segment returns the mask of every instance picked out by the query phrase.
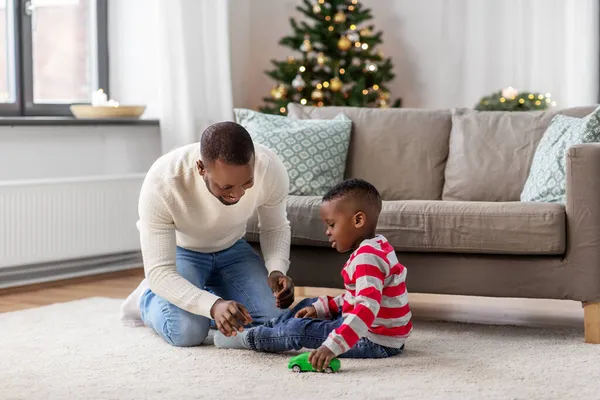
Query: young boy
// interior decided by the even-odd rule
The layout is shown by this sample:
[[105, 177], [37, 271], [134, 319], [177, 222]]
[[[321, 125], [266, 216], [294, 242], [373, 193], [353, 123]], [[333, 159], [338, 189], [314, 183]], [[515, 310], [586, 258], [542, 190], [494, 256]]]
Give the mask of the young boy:
[[323, 197], [320, 209], [321, 217], [326, 224], [326, 234], [332, 247], [341, 253], [355, 249], [342, 270], [346, 293], [334, 298], [328, 296], [304, 300], [279, 318], [264, 325], [247, 329], [230, 338], [216, 332], [215, 345], [221, 348], [244, 348], [267, 352], [280, 352], [305, 348], [314, 349], [308, 358], [315, 369], [321, 372], [334, 357], [361, 358], [382, 358], [400, 354], [404, 347], [405, 340], [412, 331], [411, 315], [405, 282], [406, 268], [399, 263], [393, 248], [383, 236], [375, 233], [378, 219], [382, 206], [381, 198], [375, 187], [363, 180], [351, 179], [339, 184]]

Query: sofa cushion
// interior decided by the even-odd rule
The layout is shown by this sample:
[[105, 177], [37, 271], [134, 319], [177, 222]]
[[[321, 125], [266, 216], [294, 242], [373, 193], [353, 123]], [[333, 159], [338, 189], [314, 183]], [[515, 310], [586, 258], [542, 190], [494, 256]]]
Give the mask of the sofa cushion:
[[442, 200], [487, 201], [518, 201], [528, 176], [536, 148], [553, 117], [558, 114], [581, 118], [591, 113], [596, 107], [578, 107], [563, 110], [522, 112], [501, 112], [487, 111], [481, 112], [465, 109], [453, 110], [448, 160], [445, 171], [445, 179]]
[[347, 116], [340, 114], [331, 120], [291, 120], [283, 116], [260, 113], [247, 109], [236, 108], [234, 111], [236, 122], [245, 127], [254, 141], [271, 149], [279, 156], [287, 170], [290, 182], [289, 194], [298, 195], [310, 195], [323, 196], [332, 188], [343, 180], [351, 132], [352, 122]]
[[[386, 236], [397, 251], [414, 252], [434, 252], [527, 255], [557, 255], [564, 254], [566, 246], [566, 219], [564, 206], [550, 203], [502, 202], [455, 202], [433, 201], [384, 201], [378, 225], [378, 232]], [[319, 215], [320, 197], [309, 197], [289, 196], [287, 209], [292, 231], [292, 245], [330, 246], [325, 233], [325, 226]], [[248, 223], [246, 239], [258, 242], [258, 224], [256, 214]]]
[[585, 118], [577, 118], [560, 115], [554, 117], [538, 146], [535, 153], [529, 175], [521, 195], [521, 201], [556, 202], [564, 204], [566, 200], [566, 158], [568, 149], [576, 145], [587, 143], [600, 142], [600, 107]]
[[352, 133], [345, 174], [345, 178], [362, 178], [373, 184], [379, 191], [384, 200], [396, 200], [419, 199], [434, 200], [441, 199], [445, 165], [448, 154], [448, 146], [451, 123], [451, 110], [399, 109], [383, 109], [348, 107], [313, 107], [290, 103], [288, 107], [288, 117], [294, 119], [330, 119], [342, 112], [352, 120]]

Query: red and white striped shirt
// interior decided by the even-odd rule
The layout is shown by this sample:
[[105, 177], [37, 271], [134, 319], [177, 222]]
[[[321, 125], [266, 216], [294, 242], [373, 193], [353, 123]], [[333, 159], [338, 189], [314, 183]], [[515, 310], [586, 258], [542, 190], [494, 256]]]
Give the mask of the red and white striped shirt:
[[341, 309], [344, 320], [342, 325], [332, 332], [324, 343], [336, 356], [346, 352], [364, 337], [379, 345], [400, 349], [412, 331], [411, 314], [406, 287], [406, 268], [399, 263], [394, 250], [385, 237], [378, 235], [374, 238], [363, 241], [350, 257], [342, 271], [346, 293], [335, 298], [328, 296], [321, 297], [313, 304], [320, 319], [330, 319], [338, 316]]

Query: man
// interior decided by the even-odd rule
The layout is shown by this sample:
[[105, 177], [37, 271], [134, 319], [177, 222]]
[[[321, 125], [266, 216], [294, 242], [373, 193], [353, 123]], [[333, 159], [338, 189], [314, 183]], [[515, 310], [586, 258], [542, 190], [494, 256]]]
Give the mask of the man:
[[[201, 344], [207, 336], [212, 321], [223, 334], [230, 336], [242, 331], [246, 324], [260, 324], [275, 318], [294, 301], [293, 282], [286, 274], [288, 269], [291, 233], [285, 206], [289, 187], [289, 179], [284, 165], [272, 151], [258, 144], [254, 145], [248, 132], [241, 126], [230, 121], [212, 125], [203, 132], [200, 143], [183, 146], [159, 158], [149, 170], [141, 189], [138, 226], [146, 278], [122, 305], [121, 318], [127, 325], [145, 325], [152, 328], [169, 343], [175, 346], [193, 346]], [[247, 221], [258, 210], [263, 261], [244, 239]]]

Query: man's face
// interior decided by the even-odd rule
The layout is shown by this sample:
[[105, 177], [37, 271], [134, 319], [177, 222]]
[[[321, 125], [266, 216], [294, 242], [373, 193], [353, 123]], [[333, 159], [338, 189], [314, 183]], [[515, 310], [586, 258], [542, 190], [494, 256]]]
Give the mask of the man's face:
[[205, 182], [208, 189], [223, 205], [233, 205], [237, 203], [245, 193], [245, 191], [251, 188], [254, 183], [254, 158], [251, 162], [245, 165], [234, 165], [225, 163], [219, 160], [204, 165], [202, 161], [198, 161], [198, 169]]

